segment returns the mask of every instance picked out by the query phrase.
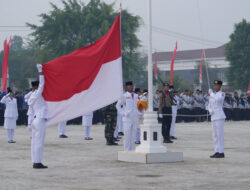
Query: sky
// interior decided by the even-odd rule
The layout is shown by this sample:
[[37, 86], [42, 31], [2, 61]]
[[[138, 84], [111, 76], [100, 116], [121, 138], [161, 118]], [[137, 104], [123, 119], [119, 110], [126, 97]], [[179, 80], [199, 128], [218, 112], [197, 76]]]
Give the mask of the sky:
[[[234, 31], [234, 24], [240, 22], [244, 17], [249, 23], [250, 19], [250, 0], [152, 0], [152, 7], [153, 43], [152, 41], [154, 51], [171, 51], [174, 49], [176, 40], [178, 43], [178, 50], [184, 50], [206, 48], [216, 48], [228, 42], [230, 34]], [[26, 22], [39, 25], [40, 21], [38, 15], [42, 13], [48, 13], [51, 9], [50, 2], [52, 2], [60, 7], [63, 7], [61, 0], [0, 0], [0, 44], [4, 42], [4, 39], [10, 36], [17, 35], [27, 38], [31, 31], [25, 27], [21, 28], [3, 27], [6, 26], [25, 26]], [[119, 10], [119, 5], [121, 1], [123, 9], [127, 9], [131, 14], [141, 16], [143, 24], [137, 33], [138, 38], [141, 40], [141, 46], [140, 51], [146, 52], [148, 47], [147, 34], [147, 10], [148, 0], [102, 0], [103, 2], [110, 3], [115, 2], [115, 9]], [[80, 0], [88, 4], [89, 0]], [[0, 45], [0, 50], [3, 50], [3, 45]]]

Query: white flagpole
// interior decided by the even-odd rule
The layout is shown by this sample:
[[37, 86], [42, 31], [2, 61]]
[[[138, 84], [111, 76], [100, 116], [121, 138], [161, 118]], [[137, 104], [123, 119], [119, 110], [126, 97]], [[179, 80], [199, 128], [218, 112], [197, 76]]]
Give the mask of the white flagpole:
[[153, 111], [153, 80], [152, 63], [152, 9], [151, 11], [152, 4], [151, 0], [148, 0], [148, 111], [151, 112]]

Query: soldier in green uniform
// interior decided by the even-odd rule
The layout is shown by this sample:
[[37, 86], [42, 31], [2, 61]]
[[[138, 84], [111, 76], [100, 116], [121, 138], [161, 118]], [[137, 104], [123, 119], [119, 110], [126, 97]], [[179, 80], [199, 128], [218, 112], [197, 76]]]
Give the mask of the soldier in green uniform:
[[107, 141], [106, 145], [118, 145], [118, 143], [116, 143], [114, 137], [114, 133], [116, 126], [117, 112], [116, 107], [116, 103], [114, 103], [107, 106], [108, 107], [103, 108], [104, 115], [105, 127], [105, 137]]

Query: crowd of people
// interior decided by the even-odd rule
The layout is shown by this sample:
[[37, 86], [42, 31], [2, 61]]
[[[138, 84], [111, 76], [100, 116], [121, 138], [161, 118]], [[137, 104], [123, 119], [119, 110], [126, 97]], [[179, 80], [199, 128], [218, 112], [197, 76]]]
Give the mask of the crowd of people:
[[[174, 98], [174, 102], [177, 107], [177, 115], [176, 122], [191, 122], [195, 121], [200, 122], [210, 120], [208, 109], [209, 97], [207, 93], [203, 93], [202, 91], [198, 89], [194, 92], [187, 90], [183, 92], [178, 92], [173, 90]], [[250, 120], [250, 94], [242, 93], [239, 97], [238, 92], [231, 93], [227, 92], [229, 93], [225, 93], [225, 98], [223, 106], [227, 121], [231, 121]], [[157, 90], [154, 96], [154, 110], [158, 112], [159, 104], [159, 96], [162, 92], [159, 90]]]

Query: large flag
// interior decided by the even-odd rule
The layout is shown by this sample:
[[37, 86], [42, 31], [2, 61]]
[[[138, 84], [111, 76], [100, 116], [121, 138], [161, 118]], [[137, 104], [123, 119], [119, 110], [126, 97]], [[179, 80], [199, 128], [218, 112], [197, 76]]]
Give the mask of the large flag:
[[2, 92], [6, 92], [7, 88], [7, 83], [8, 69], [8, 65], [9, 49], [11, 41], [11, 37], [7, 43], [7, 40], [4, 41], [4, 57], [2, 67]]
[[120, 19], [120, 13], [116, 19], [112, 27], [107, 34], [98, 40], [93, 44], [89, 46], [81, 48], [69, 54], [44, 64], [43, 66], [43, 70], [45, 78], [45, 83], [43, 96], [48, 106], [50, 117], [47, 122], [47, 126], [56, 124], [60, 122], [72, 119], [80, 116], [88, 112], [97, 110], [118, 100], [121, 96], [123, 91], [122, 78], [121, 42]]
[[158, 73], [157, 62], [157, 52], [155, 52], [155, 59], [154, 70], [155, 78], [157, 81], [158, 77]]
[[173, 78], [174, 64], [176, 54], [177, 50], [177, 41], [176, 44], [173, 54], [171, 63], [170, 76], [170, 84], [173, 85]]
[[203, 50], [202, 53], [201, 57], [200, 70], [199, 81], [201, 85], [202, 83], [202, 79], [203, 69], [203, 65], [205, 54], [205, 50]]

